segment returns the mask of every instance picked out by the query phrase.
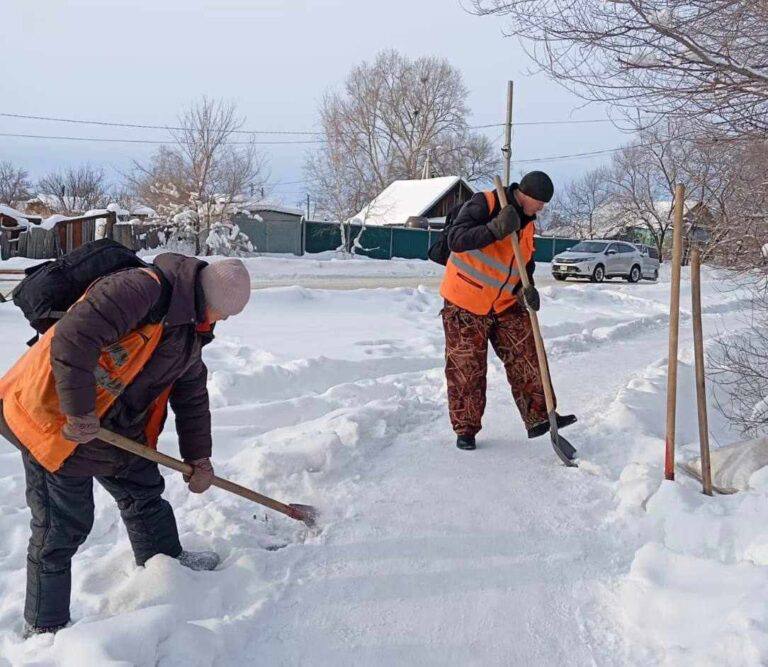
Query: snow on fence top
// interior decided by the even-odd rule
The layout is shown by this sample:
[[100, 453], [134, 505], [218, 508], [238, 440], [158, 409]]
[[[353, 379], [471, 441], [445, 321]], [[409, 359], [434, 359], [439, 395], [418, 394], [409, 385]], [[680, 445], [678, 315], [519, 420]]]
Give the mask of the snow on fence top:
[[[462, 180], [457, 176], [448, 176], [428, 179], [410, 180], [397, 180], [391, 184], [352, 218], [351, 222], [359, 222], [369, 226], [404, 225], [410, 216], [421, 217], [444, 196]], [[466, 186], [472, 191], [472, 187]]]

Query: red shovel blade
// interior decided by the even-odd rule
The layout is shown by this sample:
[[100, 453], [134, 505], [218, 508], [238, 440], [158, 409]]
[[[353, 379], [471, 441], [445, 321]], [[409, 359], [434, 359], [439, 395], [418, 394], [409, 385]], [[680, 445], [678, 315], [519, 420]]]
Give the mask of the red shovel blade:
[[319, 512], [314, 507], [301, 504], [289, 504], [290, 512], [289, 516], [294, 519], [301, 521], [311, 528], [315, 527]]

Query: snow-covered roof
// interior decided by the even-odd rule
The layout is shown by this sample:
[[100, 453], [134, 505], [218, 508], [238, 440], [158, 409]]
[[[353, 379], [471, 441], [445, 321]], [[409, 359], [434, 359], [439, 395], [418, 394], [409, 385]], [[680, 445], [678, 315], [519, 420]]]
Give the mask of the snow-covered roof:
[[375, 198], [355, 215], [352, 219], [370, 226], [404, 225], [410, 216], [422, 216], [461, 181], [470, 191], [474, 192], [473, 188], [457, 176], [449, 176], [436, 178], [413, 180], [396, 180], [386, 188]]
[[6, 205], [0, 204], [0, 214], [7, 217], [11, 218], [15, 220], [18, 226], [25, 227], [29, 224], [29, 222], [25, 214], [11, 207]]
[[152, 217], [156, 215], [156, 211], [152, 208], [148, 206], [144, 205], [139, 205], [133, 207], [130, 212], [130, 215], [135, 216], [147, 216]]
[[265, 200], [247, 200], [245, 201], [235, 201], [231, 204], [239, 211], [246, 211], [252, 213], [267, 211], [299, 216], [303, 215], [303, 211], [299, 209], [274, 202]]

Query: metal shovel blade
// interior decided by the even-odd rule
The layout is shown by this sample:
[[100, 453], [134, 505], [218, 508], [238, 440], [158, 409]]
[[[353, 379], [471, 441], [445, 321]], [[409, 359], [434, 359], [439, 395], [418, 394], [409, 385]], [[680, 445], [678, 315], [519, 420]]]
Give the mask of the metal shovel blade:
[[576, 449], [571, 445], [569, 441], [559, 434], [556, 419], [556, 415], [554, 412], [549, 415], [551, 441], [556, 454], [567, 467], [579, 467], [575, 460], [576, 454]]

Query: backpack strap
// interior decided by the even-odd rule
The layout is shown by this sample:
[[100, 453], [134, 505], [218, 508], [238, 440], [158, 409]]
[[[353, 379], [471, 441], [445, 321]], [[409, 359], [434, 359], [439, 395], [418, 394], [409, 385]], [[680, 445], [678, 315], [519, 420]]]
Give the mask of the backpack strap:
[[496, 195], [495, 191], [492, 190], [488, 191], [483, 191], [485, 196], [489, 215], [492, 213], [496, 205]]

